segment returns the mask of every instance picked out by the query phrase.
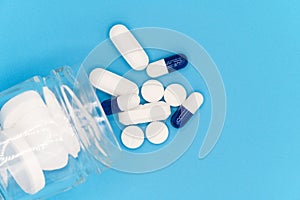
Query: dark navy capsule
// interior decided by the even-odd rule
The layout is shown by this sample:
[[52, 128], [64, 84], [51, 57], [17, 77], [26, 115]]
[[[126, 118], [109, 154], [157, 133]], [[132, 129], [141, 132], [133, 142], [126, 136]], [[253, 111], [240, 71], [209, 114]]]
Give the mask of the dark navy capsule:
[[176, 111], [172, 116], [171, 119], [171, 124], [176, 128], [180, 128], [184, 126], [191, 118], [193, 116], [203, 103], [203, 98], [202, 94], [197, 92], [193, 92], [183, 103]]
[[151, 77], [153, 78], [161, 76], [172, 72], [183, 68], [187, 66], [188, 62], [186, 56], [183, 54], [176, 54], [171, 56], [154, 62], [149, 64], [147, 68], [147, 74]]
[[103, 109], [106, 115], [109, 115], [121, 112], [127, 110], [129, 110], [138, 106], [140, 102], [140, 97], [136, 94], [130, 94], [126, 95], [115, 97], [111, 99], [106, 100], [101, 103]]
[[114, 98], [106, 100], [101, 103], [103, 109], [106, 115], [110, 115], [116, 113], [121, 112], [121, 110], [118, 105], [117, 101], [117, 97], [114, 97]]
[[171, 122], [172, 126], [176, 128], [180, 128], [184, 126], [190, 119], [193, 115], [190, 111], [183, 106], [180, 106], [172, 116], [171, 118]]

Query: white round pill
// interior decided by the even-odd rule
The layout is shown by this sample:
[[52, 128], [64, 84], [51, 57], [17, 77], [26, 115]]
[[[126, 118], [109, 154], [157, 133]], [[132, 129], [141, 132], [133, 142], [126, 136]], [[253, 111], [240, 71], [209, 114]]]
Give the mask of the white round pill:
[[135, 149], [139, 147], [143, 144], [144, 140], [144, 134], [141, 128], [137, 126], [127, 126], [122, 132], [121, 136], [121, 140], [124, 145], [125, 146], [130, 149]]
[[156, 122], [152, 122], [147, 126], [146, 131], [146, 136], [149, 141], [154, 144], [161, 144], [167, 140], [169, 133], [168, 129], [165, 123], [157, 121]]
[[148, 102], [156, 102], [158, 101], [163, 97], [164, 93], [164, 89], [163, 84], [156, 80], [147, 80], [143, 85], [141, 89], [141, 93], [144, 99]]
[[164, 100], [171, 106], [175, 107], [179, 106], [185, 101], [187, 94], [185, 89], [182, 85], [178, 84], [170, 84], [166, 89], [164, 93]]

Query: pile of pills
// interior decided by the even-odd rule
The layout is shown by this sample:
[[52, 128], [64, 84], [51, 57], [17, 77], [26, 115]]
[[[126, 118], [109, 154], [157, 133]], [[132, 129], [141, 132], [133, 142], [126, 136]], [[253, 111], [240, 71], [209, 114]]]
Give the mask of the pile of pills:
[[3, 128], [0, 132], [2, 138], [5, 139], [1, 141], [7, 146], [2, 153], [3, 157], [1, 161], [6, 161], [5, 170], [1, 173], [6, 176], [6, 169], [25, 193], [31, 194], [35, 194], [44, 188], [46, 183], [44, 171], [53, 171], [61, 169], [67, 166], [69, 157], [77, 158], [81, 149], [80, 144], [74, 132], [72, 127], [54, 93], [47, 87], [43, 87], [44, 100], [39, 93], [33, 90], [26, 91], [15, 96], [5, 103], [1, 109], [1, 117], [0, 122]]
[[[123, 145], [130, 149], [135, 149], [140, 147], [144, 142], [145, 136], [152, 144], [161, 144], [165, 142], [170, 134], [167, 125], [163, 122], [171, 116], [171, 125], [176, 128], [182, 128], [197, 111], [203, 103], [203, 98], [202, 94], [198, 92], [194, 92], [187, 96], [186, 89], [181, 85], [176, 83], [168, 85], [166, 89], [160, 81], [153, 79], [181, 69], [187, 66], [188, 61], [185, 55], [181, 54], [176, 54], [166, 58], [150, 63], [147, 54], [139, 43], [128, 29], [123, 25], [119, 24], [112, 27], [110, 31], [110, 38], [113, 44], [133, 70], [140, 71], [145, 69], [150, 79], [144, 82], [140, 90], [136, 83], [123, 77], [102, 68], [97, 68], [92, 71], [89, 76], [89, 80], [94, 87], [114, 97], [110, 99], [106, 100], [101, 103], [106, 115], [117, 114], [119, 122], [127, 127], [122, 130], [121, 139]], [[149, 123], [144, 132], [137, 124]], [[147, 103], [141, 104], [139, 93]], [[178, 107], [174, 114], [171, 113], [171, 107]]]

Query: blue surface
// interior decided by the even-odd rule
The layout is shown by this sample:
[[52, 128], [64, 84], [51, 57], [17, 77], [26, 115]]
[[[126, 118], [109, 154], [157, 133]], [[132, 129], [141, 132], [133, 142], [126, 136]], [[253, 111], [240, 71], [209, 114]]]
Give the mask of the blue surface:
[[197, 137], [192, 146], [181, 159], [171, 166], [158, 172], [140, 175], [127, 174], [110, 170], [100, 175], [91, 175], [86, 183], [72, 190], [52, 198], [53, 199], [220, 199], [300, 199], [300, 150], [299, 146], [300, 136], [300, 85], [299, 81], [300, 73], [300, 2], [295, 0], [285, 1], [242, 1], [238, 0], [226, 1], [196, 1], [185, 4], [155, 1], [148, 3], [137, 1], [126, 2], [108, 1], [88, 1], [81, 3], [70, 1], [0, 1], [0, 90], [5, 89], [36, 74], [45, 75], [53, 68], [63, 65], [79, 66], [89, 51], [106, 38], [109, 27], [117, 22], [124, 22], [133, 28], [154, 26], [174, 29], [190, 36], [204, 46], [218, 66], [223, 78], [227, 94], [227, 117], [223, 134], [214, 151], [205, 160], [198, 160], [198, 153], [203, 137]]

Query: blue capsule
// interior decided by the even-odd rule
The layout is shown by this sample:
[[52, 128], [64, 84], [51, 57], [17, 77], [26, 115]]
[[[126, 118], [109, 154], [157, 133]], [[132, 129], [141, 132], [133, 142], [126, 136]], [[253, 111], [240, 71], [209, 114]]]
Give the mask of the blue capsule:
[[140, 103], [140, 97], [136, 94], [127, 94], [129, 95], [125, 95], [116, 97], [106, 100], [101, 103], [103, 109], [106, 115], [109, 115], [117, 113], [137, 107]]
[[171, 118], [171, 122], [172, 126], [176, 128], [180, 128], [184, 126], [191, 118], [193, 116], [203, 103], [203, 98], [202, 94], [197, 92], [193, 92], [183, 103], [176, 111], [172, 116]]
[[172, 72], [183, 68], [187, 66], [188, 62], [186, 56], [183, 54], [176, 54], [171, 56], [154, 62], [149, 64], [147, 68], [147, 74], [151, 77], [153, 78], [161, 76]]
[[110, 115], [116, 113], [121, 112], [121, 110], [118, 105], [117, 98], [118, 97], [114, 97], [114, 98], [106, 100], [101, 103], [103, 109], [106, 115]]
[[186, 56], [183, 54], [178, 54], [165, 58], [164, 59], [165, 62], [168, 70], [169, 72], [169, 73], [183, 68], [186, 67], [186, 66], [188, 63]]
[[172, 116], [171, 118], [171, 122], [172, 126], [176, 128], [180, 128], [184, 126], [190, 119], [193, 115], [193, 113], [192, 113], [187, 109], [183, 106], [181, 105]]

